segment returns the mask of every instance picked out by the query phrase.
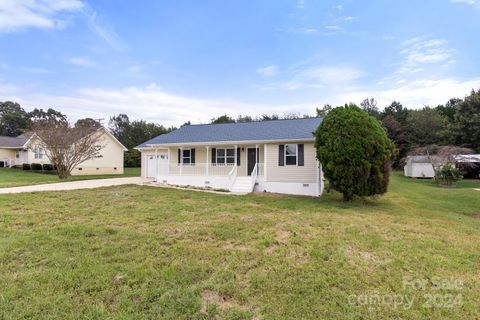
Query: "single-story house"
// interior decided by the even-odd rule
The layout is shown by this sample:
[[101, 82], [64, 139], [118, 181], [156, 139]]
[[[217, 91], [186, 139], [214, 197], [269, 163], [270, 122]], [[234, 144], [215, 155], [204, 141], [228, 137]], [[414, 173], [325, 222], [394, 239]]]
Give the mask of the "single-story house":
[[186, 125], [176, 130], [149, 140], [136, 147], [142, 153], [142, 176], [155, 178], [158, 183], [174, 185], [202, 187], [245, 193], [254, 191], [317, 196], [321, 195], [324, 186], [321, 165], [317, 160], [314, 145], [314, 133], [321, 122], [321, 118], [259, 121], [240, 123], [210, 124], [202, 125]]
[[[38, 138], [35, 134], [29, 133], [14, 137], [0, 136], [0, 162], [6, 167], [22, 166], [24, 164], [31, 164], [35, 163], [42, 164], [51, 164], [47, 156], [48, 150], [45, 150], [40, 146]], [[128, 151], [106, 128], [101, 127], [102, 134], [100, 143], [105, 147], [100, 150], [100, 157], [88, 160], [74, 168], [72, 175], [120, 174], [124, 172], [124, 151]]]
[[[435, 175], [432, 164], [428, 156], [422, 155], [416, 156], [408, 156], [404, 168], [404, 175], [408, 177], [419, 178], [433, 178]], [[471, 164], [477, 164], [477, 168], [480, 164], [480, 154], [469, 154], [467, 155], [458, 155], [453, 157], [456, 167], [460, 168], [465, 167], [468, 169], [464, 170], [469, 172], [468, 177], [478, 177], [478, 172], [476, 175], [471, 173], [476, 166]], [[431, 157], [434, 162], [441, 163], [442, 159], [434, 155]], [[469, 166], [465, 166], [468, 162]]]

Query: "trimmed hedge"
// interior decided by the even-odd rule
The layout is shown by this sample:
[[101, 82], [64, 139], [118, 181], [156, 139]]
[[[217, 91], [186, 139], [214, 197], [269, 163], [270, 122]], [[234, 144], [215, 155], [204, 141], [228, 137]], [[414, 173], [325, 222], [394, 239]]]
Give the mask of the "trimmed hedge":
[[25, 170], [31, 170], [31, 165], [27, 163], [25, 163], [22, 165], [22, 169]]
[[53, 165], [49, 164], [43, 164], [42, 167], [44, 171], [53, 171], [54, 168]]
[[42, 171], [42, 164], [36, 163], [32, 163], [31, 165], [31, 169], [35, 171]]

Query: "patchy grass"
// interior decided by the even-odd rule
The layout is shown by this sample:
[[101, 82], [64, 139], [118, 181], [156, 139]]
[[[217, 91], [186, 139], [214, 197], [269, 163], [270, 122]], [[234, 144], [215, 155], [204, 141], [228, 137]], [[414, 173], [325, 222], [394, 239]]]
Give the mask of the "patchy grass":
[[[480, 317], [480, 220], [473, 218], [480, 210], [480, 194], [472, 188], [480, 188], [479, 181], [464, 181], [455, 189], [438, 188], [427, 181], [406, 179], [397, 174], [392, 179], [391, 192], [375, 201], [341, 202], [338, 194], [332, 193], [319, 198], [255, 194], [244, 196], [223, 195], [143, 186], [126, 186], [89, 190], [7, 195], [0, 195], [0, 316], [4, 319], [141, 319], [387, 319], [475, 319]], [[385, 297], [407, 297], [415, 300], [410, 309], [393, 303], [364, 305], [359, 298], [363, 295]], [[448, 304], [449, 294], [461, 295], [461, 304], [450, 308], [425, 306], [429, 294], [438, 294], [437, 302]], [[462, 281], [462, 288], [434, 290], [435, 278]], [[425, 284], [425, 290], [402, 285], [405, 276]]]
[[80, 176], [72, 176], [65, 180], [60, 180], [56, 175], [37, 173], [18, 169], [0, 168], [0, 188], [21, 186], [62, 182], [71, 181], [86, 180], [110, 178], [121, 177], [129, 177], [140, 176], [140, 168], [124, 168], [124, 174], [118, 175], [102, 175]]

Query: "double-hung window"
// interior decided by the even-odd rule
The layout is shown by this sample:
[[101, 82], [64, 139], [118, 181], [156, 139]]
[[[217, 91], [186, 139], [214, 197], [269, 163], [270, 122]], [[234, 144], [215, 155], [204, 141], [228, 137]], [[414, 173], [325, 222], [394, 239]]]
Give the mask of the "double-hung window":
[[191, 149], [183, 149], [182, 154], [182, 163], [185, 164], [191, 164], [192, 162], [192, 156]]
[[285, 164], [288, 165], [297, 165], [298, 161], [297, 162], [298, 145], [296, 144], [286, 144], [285, 147]]
[[235, 151], [233, 148], [229, 149], [225, 148], [224, 149], [218, 148], [216, 150], [216, 164], [224, 165], [229, 164], [234, 164], [235, 162]]
[[34, 153], [34, 159], [43, 159], [44, 153], [44, 152], [43, 148], [36, 147], [36, 149], [35, 147], [33, 151]]

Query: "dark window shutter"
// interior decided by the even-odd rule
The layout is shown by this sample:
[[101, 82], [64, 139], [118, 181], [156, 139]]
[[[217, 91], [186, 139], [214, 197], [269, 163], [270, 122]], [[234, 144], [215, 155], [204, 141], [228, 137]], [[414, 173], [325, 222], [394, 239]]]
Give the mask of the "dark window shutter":
[[237, 166], [240, 166], [241, 164], [241, 149], [239, 148], [237, 148]]
[[259, 160], [260, 152], [258, 147], [256, 150], [256, 155], [257, 157], [256, 162], [259, 163]]
[[279, 154], [278, 165], [280, 166], [284, 166], [284, 151], [285, 145], [279, 145], [279, 151], [278, 156]]
[[182, 157], [181, 153], [181, 149], [178, 149], [178, 164], [180, 164], [181, 160], [181, 155]]
[[192, 148], [191, 151], [191, 164], [195, 164], [195, 148]]
[[211, 151], [212, 161], [211, 159], [212, 164], [215, 164], [216, 162], [216, 148], [212, 148]]
[[297, 147], [298, 155], [298, 166], [304, 166], [304, 144], [298, 144], [298, 149]]

